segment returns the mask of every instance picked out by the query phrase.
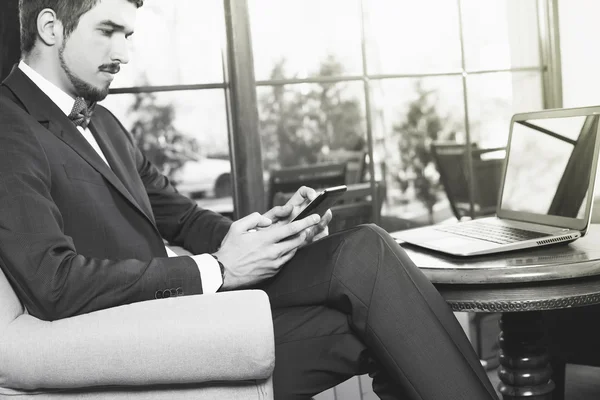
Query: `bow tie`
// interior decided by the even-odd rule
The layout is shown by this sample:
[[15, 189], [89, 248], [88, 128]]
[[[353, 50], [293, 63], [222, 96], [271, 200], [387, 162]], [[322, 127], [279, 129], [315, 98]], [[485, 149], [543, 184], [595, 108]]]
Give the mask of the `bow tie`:
[[76, 126], [80, 126], [84, 129], [86, 129], [90, 122], [94, 108], [96, 103], [92, 103], [89, 107], [85, 100], [81, 97], [77, 97], [74, 104], [72, 109], [68, 117]]

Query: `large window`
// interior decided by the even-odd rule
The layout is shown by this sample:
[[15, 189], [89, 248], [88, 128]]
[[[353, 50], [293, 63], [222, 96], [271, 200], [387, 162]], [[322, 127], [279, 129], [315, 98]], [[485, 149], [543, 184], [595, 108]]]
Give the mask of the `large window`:
[[294, 165], [308, 165], [326, 161], [341, 151], [365, 151], [373, 162], [365, 176], [385, 183], [387, 189], [382, 209], [384, 227], [390, 229], [441, 221], [452, 216], [439, 175], [429, 149], [432, 142], [470, 143], [481, 148], [503, 146], [507, 139], [510, 118], [514, 112], [540, 109], [552, 102], [545, 93], [550, 60], [545, 56], [550, 26], [546, 17], [546, 2], [535, 0], [425, 0], [418, 2], [407, 0], [332, 0], [328, 1], [248, 0], [254, 53], [263, 161], [265, 175], [278, 168]]

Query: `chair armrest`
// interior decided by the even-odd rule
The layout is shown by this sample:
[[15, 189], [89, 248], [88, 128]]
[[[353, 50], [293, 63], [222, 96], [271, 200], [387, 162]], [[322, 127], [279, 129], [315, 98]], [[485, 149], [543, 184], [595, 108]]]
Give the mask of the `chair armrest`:
[[268, 298], [264, 292], [256, 290], [241, 291], [163, 299], [136, 303], [46, 323], [29, 315], [20, 315], [0, 335], [0, 386], [17, 389], [60, 388], [124, 385], [182, 384], [206, 382], [266, 379], [272, 374], [275, 356], [272, 320]]

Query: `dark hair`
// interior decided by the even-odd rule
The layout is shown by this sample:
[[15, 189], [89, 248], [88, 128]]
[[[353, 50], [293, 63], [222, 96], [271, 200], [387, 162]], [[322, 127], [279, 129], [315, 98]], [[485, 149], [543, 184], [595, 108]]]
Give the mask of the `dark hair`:
[[[99, 0], [19, 0], [20, 34], [22, 54], [28, 54], [33, 48], [36, 42], [37, 36], [37, 19], [39, 14], [43, 9], [50, 8], [56, 12], [57, 19], [61, 21], [64, 27], [64, 35], [66, 39], [76, 28], [82, 15], [91, 10], [97, 4]], [[134, 4], [139, 8], [143, 5], [144, 0], [126, 0]]]

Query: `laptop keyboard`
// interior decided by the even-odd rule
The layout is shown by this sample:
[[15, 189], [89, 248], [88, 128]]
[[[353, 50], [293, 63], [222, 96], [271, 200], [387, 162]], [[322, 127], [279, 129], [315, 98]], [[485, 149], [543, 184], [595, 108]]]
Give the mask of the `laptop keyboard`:
[[474, 221], [469, 223], [435, 226], [434, 228], [439, 231], [448, 232], [458, 235], [473, 238], [481, 239], [500, 244], [506, 244], [549, 236], [547, 234], [516, 228]]

